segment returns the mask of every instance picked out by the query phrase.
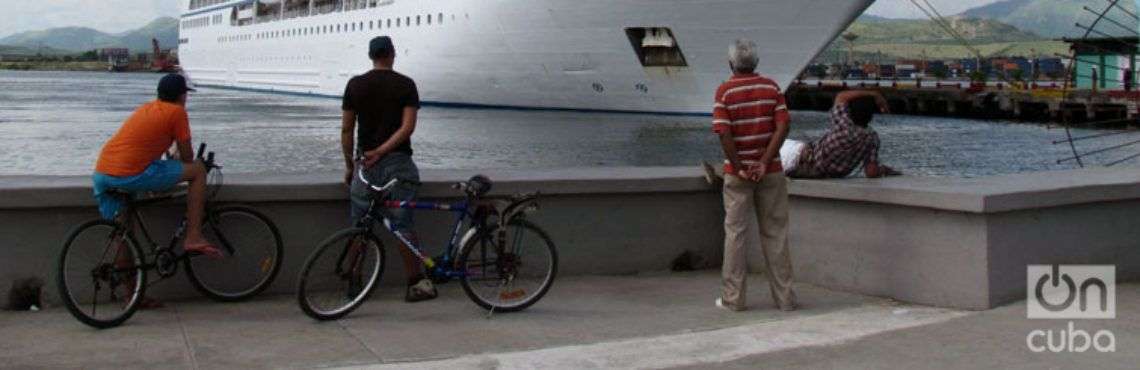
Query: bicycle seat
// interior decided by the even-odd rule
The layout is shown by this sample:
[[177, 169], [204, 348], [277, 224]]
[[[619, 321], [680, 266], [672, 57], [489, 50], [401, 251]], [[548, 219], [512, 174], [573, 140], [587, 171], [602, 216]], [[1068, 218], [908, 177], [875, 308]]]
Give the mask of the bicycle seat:
[[136, 206], [141, 206], [164, 201], [185, 195], [185, 191], [155, 192], [135, 192], [117, 188], [111, 188], [104, 191], [108, 195], [120, 199], [129, 204]]
[[135, 197], [135, 193], [133, 192], [117, 188], [111, 188], [106, 190], [105, 189], [105, 193], [110, 196], [118, 198], [125, 200], [131, 200]]

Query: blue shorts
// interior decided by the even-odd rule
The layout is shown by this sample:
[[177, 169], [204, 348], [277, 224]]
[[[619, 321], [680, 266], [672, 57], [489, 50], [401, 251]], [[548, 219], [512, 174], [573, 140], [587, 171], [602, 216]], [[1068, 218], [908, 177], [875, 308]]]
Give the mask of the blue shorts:
[[106, 193], [111, 189], [134, 193], [151, 191], [156, 192], [170, 190], [181, 182], [183, 167], [182, 161], [172, 160], [159, 160], [153, 162], [140, 174], [134, 176], [122, 177], [111, 176], [96, 172], [92, 176], [93, 181], [94, 195], [99, 205], [99, 210], [103, 218], [110, 220], [114, 218], [123, 205], [124, 200]]

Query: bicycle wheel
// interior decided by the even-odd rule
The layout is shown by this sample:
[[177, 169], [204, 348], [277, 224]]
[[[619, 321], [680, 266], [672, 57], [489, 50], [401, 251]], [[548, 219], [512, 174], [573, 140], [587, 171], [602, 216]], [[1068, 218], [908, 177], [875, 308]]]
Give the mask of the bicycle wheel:
[[557, 251], [548, 234], [536, 226], [524, 220], [518, 219], [512, 221], [507, 225], [506, 242], [501, 253], [494, 242], [497, 232], [492, 229], [467, 242], [463, 248], [457, 264], [464, 273], [461, 279], [461, 284], [468, 297], [484, 309], [508, 312], [520, 311], [532, 305], [542, 298], [550, 289], [557, 271]]
[[318, 320], [336, 320], [350, 313], [357, 308], [371, 295], [383, 272], [385, 256], [381, 243], [368, 229], [355, 228], [341, 231], [324, 241], [307, 260], [301, 272], [297, 290], [299, 306], [309, 316]]
[[[205, 296], [218, 301], [229, 302], [245, 300], [265, 290], [274, 280], [282, 264], [283, 244], [278, 230], [269, 218], [251, 208], [239, 206], [226, 206], [211, 212], [203, 224], [203, 235], [226, 254], [224, 258], [216, 259], [200, 256], [187, 259], [185, 263], [189, 279], [194, 287]], [[232, 249], [233, 253], [227, 253], [227, 246]]]
[[121, 230], [112, 221], [96, 220], [81, 225], [72, 231], [67, 238], [62, 250], [57, 268], [57, 284], [61, 298], [70, 313], [84, 324], [101, 329], [119, 326], [135, 313], [144, 295], [146, 286], [146, 273], [143, 267], [143, 254], [135, 241]]

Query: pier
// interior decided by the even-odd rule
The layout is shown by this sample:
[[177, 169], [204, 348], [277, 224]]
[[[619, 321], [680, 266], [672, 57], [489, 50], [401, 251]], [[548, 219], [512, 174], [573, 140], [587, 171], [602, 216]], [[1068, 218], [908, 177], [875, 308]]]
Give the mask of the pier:
[[1067, 122], [1077, 127], [1117, 129], [1138, 127], [1137, 116], [1140, 111], [1140, 92], [1077, 90], [1064, 90], [1061, 82], [1037, 82], [1027, 87], [998, 82], [979, 85], [960, 81], [941, 82], [935, 81], [799, 81], [791, 86], [787, 95], [789, 106], [795, 110], [827, 111], [832, 106], [836, 93], [852, 89], [873, 89], [881, 92], [889, 101], [892, 113], [916, 115], [981, 119], [996, 119], [1048, 123]]

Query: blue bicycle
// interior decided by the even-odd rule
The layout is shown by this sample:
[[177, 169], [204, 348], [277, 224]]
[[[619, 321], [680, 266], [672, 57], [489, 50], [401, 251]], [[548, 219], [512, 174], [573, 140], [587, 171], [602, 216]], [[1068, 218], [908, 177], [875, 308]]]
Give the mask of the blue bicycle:
[[[506, 202], [483, 201], [492, 181], [480, 175], [452, 187], [463, 192], [466, 200], [455, 203], [407, 202], [382, 200], [385, 193], [400, 183], [396, 179], [380, 187], [369, 183], [360, 170], [356, 175], [376, 193], [365, 216], [353, 227], [340, 231], [323, 241], [304, 264], [298, 283], [298, 303], [306, 314], [318, 320], [336, 320], [354, 311], [372, 294], [381, 279], [385, 262], [385, 253], [381, 241], [372, 230], [379, 221], [406, 248], [423, 262], [431, 279], [439, 284], [457, 278], [469, 298], [491, 313], [520, 311], [534, 304], [548, 292], [556, 275], [558, 256], [554, 245], [547, 233], [527, 220], [526, 216], [538, 208], [538, 194], [519, 195]], [[381, 208], [431, 210], [455, 213], [457, 219], [448, 243], [442, 254], [434, 258], [426, 255], [420, 246], [392, 228], [390, 220], [383, 216], [378, 219], [373, 216]]]

